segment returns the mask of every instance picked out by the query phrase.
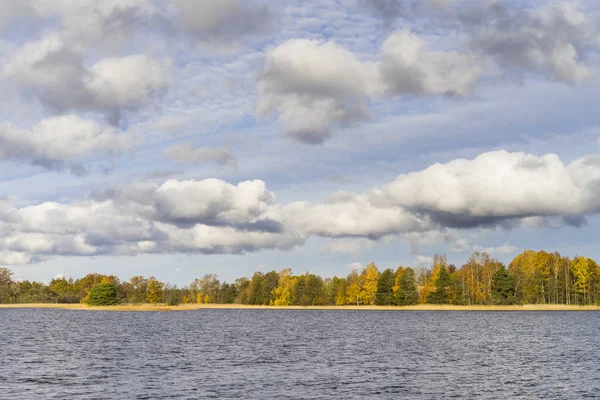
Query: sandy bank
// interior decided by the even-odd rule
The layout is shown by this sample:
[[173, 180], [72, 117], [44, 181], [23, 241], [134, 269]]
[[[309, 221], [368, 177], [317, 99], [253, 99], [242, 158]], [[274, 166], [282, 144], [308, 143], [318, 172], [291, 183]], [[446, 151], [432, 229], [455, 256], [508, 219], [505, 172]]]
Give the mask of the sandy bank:
[[472, 306], [438, 305], [425, 304], [421, 305], [400, 307], [392, 306], [309, 306], [305, 307], [299, 306], [262, 306], [231, 304], [184, 304], [173, 306], [158, 304], [140, 304], [109, 306], [93, 307], [82, 304], [68, 304], [34, 303], [32, 304], [0, 304], [0, 308], [45, 308], [79, 310], [114, 311], [185, 311], [205, 309], [257, 309], [280, 310], [340, 310], [399, 311], [600, 311], [600, 306], [553, 305], [552, 304], [540, 305], [496, 306], [486, 306], [482, 305]]

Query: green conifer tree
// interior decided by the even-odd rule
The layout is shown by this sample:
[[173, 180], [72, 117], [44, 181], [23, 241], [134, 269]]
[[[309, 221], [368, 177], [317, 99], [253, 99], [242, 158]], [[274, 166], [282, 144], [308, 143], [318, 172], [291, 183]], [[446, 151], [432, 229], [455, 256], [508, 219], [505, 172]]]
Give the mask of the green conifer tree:
[[416, 282], [416, 278], [415, 273], [413, 269], [407, 266], [404, 270], [400, 279], [397, 293], [398, 305], [413, 305], [418, 304], [419, 300], [419, 293]]
[[516, 303], [515, 294], [515, 280], [514, 276], [510, 274], [506, 268], [503, 265], [495, 274], [492, 281], [492, 293], [494, 304], [503, 305], [512, 305]]
[[439, 271], [439, 275], [434, 283], [436, 289], [432, 292], [431, 292], [427, 298], [427, 302], [433, 304], [447, 304], [450, 302], [450, 298], [448, 290], [452, 286], [452, 282], [450, 274], [446, 266], [442, 265]]
[[391, 269], [385, 269], [380, 275], [377, 282], [377, 290], [374, 301], [376, 305], [390, 305], [394, 304], [393, 289], [394, 284], [395, 280], [395, 272]]

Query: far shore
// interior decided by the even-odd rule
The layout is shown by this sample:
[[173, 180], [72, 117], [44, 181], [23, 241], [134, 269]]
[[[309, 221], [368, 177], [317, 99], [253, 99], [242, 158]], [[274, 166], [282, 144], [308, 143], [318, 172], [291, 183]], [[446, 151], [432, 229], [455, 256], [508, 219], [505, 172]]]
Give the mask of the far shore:
[[411, 306], [279, 306], [270, 306], [235, 304], [182, 304], [173, 306], [164, 304], [126, 304], [111, 306], [90, 306], [83, 304], [29, 303], [31, 304], [0, 304], [0, 308], [41, 308], [75, 310], [106, 311], [186, 311], [208, 309], [232, 309], [299, 310], [331, 310], [350, 311], [354, 310], [369, 311], [600, 311], [600, 306], [591, 306], [548, 304], [517, 305], [513, 306], [489, 305], [469, 305], [465, 306], [424, 304]]

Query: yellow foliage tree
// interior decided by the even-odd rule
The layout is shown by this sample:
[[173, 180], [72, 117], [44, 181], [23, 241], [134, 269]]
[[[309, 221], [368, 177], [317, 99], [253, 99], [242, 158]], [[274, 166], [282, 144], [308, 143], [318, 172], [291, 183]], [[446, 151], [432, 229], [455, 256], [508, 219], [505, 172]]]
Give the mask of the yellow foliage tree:
[[360, 276], [355, 269], [347, 276], [346, 299], [346, 304], [353, 304], [360, 305], [362, 300], [361, 296], [362, 286], [362, 273]]
[[369, 305], [373, 305], [377, 291], [377, 285], [379, 277], [379, 271], [377, 266], [372, 262], [366, 266], [362, 272], [363, 280], [364, 282], [362, 288], [360, 297], [362, 298], [363, 303]]
[[396, 271], [395, 274], [395, 278], [394, 285], [392, 289], [394, 296], [397, 296], [399, 288], [400, 288], [400, 284], [404, 270], [403, 266], [399, 266]]
[[273, 305], [280, 306], [286, 306], [291, 304], [292, 291], [294, 280], [291, 268], [287, 268], [279, 272], [279, 277], [278, 286], [273, 290], [274, 300], [272, 300]]

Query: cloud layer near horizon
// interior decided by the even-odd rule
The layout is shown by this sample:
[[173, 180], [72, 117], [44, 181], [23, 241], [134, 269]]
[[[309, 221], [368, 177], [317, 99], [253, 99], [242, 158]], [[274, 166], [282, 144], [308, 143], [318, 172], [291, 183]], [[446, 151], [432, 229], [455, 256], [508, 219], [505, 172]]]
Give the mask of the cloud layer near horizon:
[[267, 249], [287, 249], [303, 243], [310, 236], [364, 238], [374, 240], [390, 235], [408, 235], [464, 228], [501, 226], [508, 229], [531, 223], [540, 223], [547, 218], [562, 218], [565, 224], [600, 212], [600, 157], [584, 157], [566, 165], [554, 154], [537, 156], [529, 154], [495, 151], [482, 154], [472, 160], [460, 159], [443, 164], [435, 164], [423, 170], [401, 175], [387, 185], [360, 193], [336, 192], [321, 203], [295, 202], [280, 204], [261, 180], [248, 181], [233, 185], [218, 179], [192, 180], [168, 180], [161, 185], [147, 181], [93, 193], [85, 199], [69, 204], [50, 202], [18, 208], [5, 199], [0, 208], [0, 232], [3, 239], [0, 263], [30, 263], [56, 255], [131, 255], [149, 253], [177, 253], [234, 254]]

